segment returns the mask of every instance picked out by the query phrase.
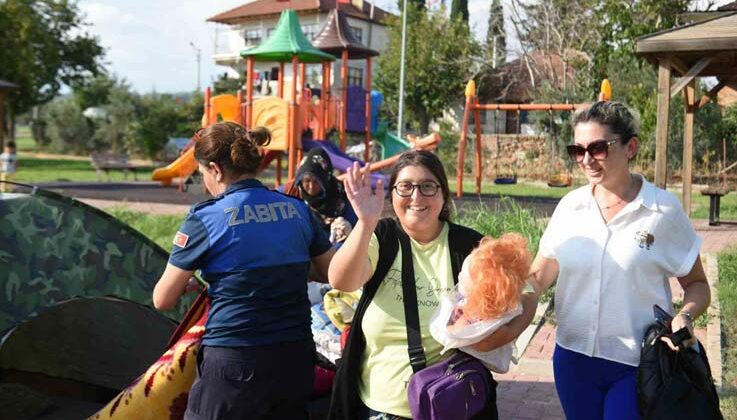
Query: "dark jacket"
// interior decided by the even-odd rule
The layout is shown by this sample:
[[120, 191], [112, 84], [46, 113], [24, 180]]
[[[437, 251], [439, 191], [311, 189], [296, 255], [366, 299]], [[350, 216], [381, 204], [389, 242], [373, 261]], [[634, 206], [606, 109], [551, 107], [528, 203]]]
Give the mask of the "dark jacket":
[[719, 420], [723, 419], [719, 407], [719, 401], [704, 347], [698, 342], [699, 352], [691, 348], [682, 348], [677, 352], [671, 350], [660, 338], [670, 332], [669, 328], [660, 323], [656, 323], [647, 328], [642, 344], [641, 358], [637, 373], [637, 381], [638, 403], [641, 414], [645, 420], [655, 419], [672, 420], [684, 419]]

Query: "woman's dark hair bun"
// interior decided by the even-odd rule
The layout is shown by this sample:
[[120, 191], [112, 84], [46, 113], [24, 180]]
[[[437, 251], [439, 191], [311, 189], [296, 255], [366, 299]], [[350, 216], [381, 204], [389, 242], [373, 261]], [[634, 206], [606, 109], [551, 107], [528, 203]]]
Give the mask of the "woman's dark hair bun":
[[263, 147], [269, 144], [272, 138], [271, 132], [268, 128], [264, 127], [257, 127], [248, 131], [247, 135], [252, 142], [257, 146]]

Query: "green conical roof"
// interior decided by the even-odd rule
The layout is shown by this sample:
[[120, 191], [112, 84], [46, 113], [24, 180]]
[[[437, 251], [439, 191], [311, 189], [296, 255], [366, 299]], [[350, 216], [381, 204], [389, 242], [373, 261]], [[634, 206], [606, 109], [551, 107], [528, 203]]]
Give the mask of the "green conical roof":
[[288, 9], [283, 11], [279, 21], [276, 27], [269, 38], [259, 46], [247, 49], [241, 52], [241, 56], [246, 57], [252, 57], [257, 61], [290, 62], [293, 56], [297, 55], [300, 62], [305, 63], [319, 63], [325, 61], [332, 61], [336, 59], [333, 56], [317, 49], [310, 42], [304, 35], [298, 20], [296, 10]]

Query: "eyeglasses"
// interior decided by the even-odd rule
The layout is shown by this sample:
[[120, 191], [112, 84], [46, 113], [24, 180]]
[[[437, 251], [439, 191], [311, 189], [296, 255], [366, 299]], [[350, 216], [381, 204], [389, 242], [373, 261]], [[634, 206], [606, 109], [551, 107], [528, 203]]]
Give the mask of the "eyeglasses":
[[619, 141], [618, 139], [609, 140], [601, 139], [589, 143], [586, 147], [576, 144], [567, 145], [566, 148], [569, 156], [572, 161], [579, 163], [583, 161], [587, 151], [595, 161], [605, 160], [608, 156], [609, 146]]
[[393, 188], [400, 197], [410, 197], [413, 193], [416, 187], [418, 188], [421, 195], [427, 197], [431, 197], [436, 195], [439, 190], [440, 186], [438, 183], [431, 181], [427, 181], [416, 184], [406, 181], [408, 182], [399, 182], [395, 184]]

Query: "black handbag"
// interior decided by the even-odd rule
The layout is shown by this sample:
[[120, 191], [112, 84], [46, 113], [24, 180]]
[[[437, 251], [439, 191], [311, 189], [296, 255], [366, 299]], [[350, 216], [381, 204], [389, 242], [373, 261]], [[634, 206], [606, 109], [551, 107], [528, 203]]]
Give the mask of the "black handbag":
[[[691, 338], [686, 329], [672, 335], [670, 324], [672, 317], [659, 307], [654, 305], [656, 322], [648, 327], [642, 342], [640, 362], [637, 372], [637, 389], [639, 410], [644, 420], [657, 419], [669, 420], [686, 419], [723, 420], [719, 405], [719, 401], [713, 381], [710, 368], [704, 347], [698, 342], [699, 351], [683, 346], [682, 342]], [[679, 351], [673, 351], [660, 338], [665, 336], [670, 337], [674, 344], [680, 347]]]

